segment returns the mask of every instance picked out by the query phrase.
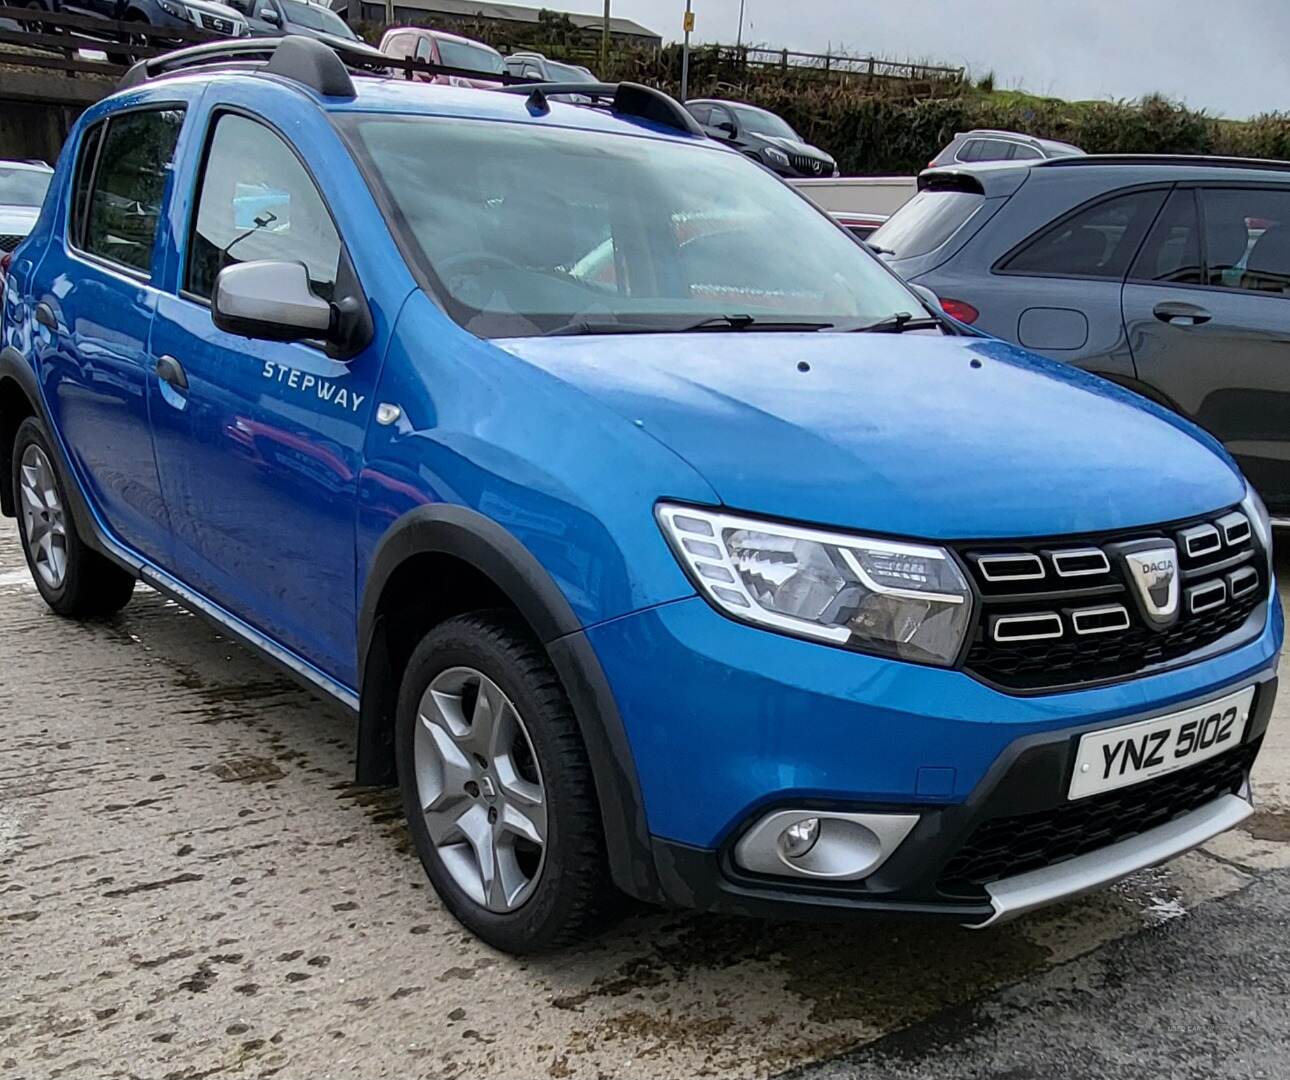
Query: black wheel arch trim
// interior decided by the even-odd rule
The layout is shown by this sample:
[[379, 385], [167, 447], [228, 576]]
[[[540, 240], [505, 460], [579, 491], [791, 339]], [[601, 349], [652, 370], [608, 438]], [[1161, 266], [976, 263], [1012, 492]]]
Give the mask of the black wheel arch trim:
[[394, 780], [388, 739], [398, 695], [379, 608], [386, 584], [408, 559], [427, 554], [452, 556], [475, 568], [509, 598], [546, 650], [572, 704], [593, 770], [612, 875], [619, 888], [640, 900], [662, 900], [634, 758], [614, 696], [581, 623], [561, 590], [527, 547], [498, 523], [467, 507], [433, 503], [409, 511], [391, 526], [376, 549], [365, 585], [359, 619], [360, 714], [357, 741], [356, 783], [387, 784]]

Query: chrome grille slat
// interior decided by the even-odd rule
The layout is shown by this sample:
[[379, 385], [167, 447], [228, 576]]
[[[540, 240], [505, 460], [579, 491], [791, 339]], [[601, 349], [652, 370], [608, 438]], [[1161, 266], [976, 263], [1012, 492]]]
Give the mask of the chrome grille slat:
[[[1071, 612], [1071, 622], [1076, 634], [1087, 636], [1096, 634], [1120, 632], [1129, 629], [1132, 620], [1125, 605], [1115, 604], [1091, 608], [1079, 609]], [[1097, 619], [1108, 620], [1099, 625]]]
[[[1108, 557], [1102, 549], [1095, 547], [1051, 551], [1047, 553], [1057, 575], [1062, 578], [1082, 577], [1109, 574], [1111, 569]], [[1080, 566], [1079, 563], [1095, 563], [1091, 566]]]
[[[993, 583], [1038, 580], [1042, 580], [1046, 575], [1043, 563], [1039, 556], [1031, 553], [984, 555], [977, 558], [977, 565], [982, 576], [987, 581]], [[1009, 567], [1015, 568], [1016, 572], [1008, 572]]]
[[1182, 530], [1178, 534], [1178, 546], [1188, 557], [1197, 558], [1212, 553], [1221, 549], [1223, 542], [1217, 526], [1205, 523]]

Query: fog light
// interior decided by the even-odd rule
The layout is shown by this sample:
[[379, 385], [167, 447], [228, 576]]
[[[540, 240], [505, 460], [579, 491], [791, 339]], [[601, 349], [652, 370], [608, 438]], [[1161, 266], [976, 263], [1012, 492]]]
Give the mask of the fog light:
[[799, 820], [782, 831], [779, 838], [779, 844], [784, 855], [789, 858], [798, 859], [808, 854], [815, 845], [819, 836], [820, 820], [814, 817]]

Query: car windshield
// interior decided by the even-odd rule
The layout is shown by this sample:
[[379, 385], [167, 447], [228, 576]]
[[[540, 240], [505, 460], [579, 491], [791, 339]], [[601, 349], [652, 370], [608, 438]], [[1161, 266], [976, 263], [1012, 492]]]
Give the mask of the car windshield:
[[900, 259], [928, 254], [941, 246], [968, 221], [985, 200], [982, 194], [962, 191], [937, 191], [925, 190], [918, 193], [900, 208], [867, 239], [870, 245]]
[[781, 118], [774, 114], [758, 109], [739, 106], [725, 105], [735, 114], [740, 128], [758, 134], [802, 142], [801, 136]]
[[44, 170], [11, 168], [0, 165], [0, 205], [35, 207], [41, 207], [53, 174]]
[[548, 75], [554, 81], [565, 83], [594, 83], [598, 81], [592, 73], [583, 68], [562, 64], [548, 60], [546, 64]]
[[465, 42], [439, 38], [438, 43], [442, 66], [489, 74], [504, 74], [504, 61], [500, 55], [485, 47]]
[[319, 5], [298, 0], [280, 0], [288, 22], [317, 31], [348, 39], [356, 39], [356, 35], [340, 17], [330, 10]]
[[739, 324], [804, 322], [850, 330], [902, 312], [924, 313], [916, 298], [849, 235], [763, 169], [717, 146], [540, 125], [352, 114], [339, 121], [390, 212], [390, 225], [412, 261], [458, 321], [482, 337], [529, 336], [590, 323], [603, 332], [621, 320], [622, 332], [682, 329], [704, 320], [740, 315]]

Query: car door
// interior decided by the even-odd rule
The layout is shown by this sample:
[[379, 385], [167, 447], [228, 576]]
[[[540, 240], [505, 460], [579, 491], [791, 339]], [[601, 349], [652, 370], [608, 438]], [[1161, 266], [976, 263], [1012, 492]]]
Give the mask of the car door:
[[35, 285], [42, 340], [37, 352], [52, 422], [68, 449], [75, 469], [113, 538], [147, 557], [163, 560], [167, 552], [167, 518], [157, 478], [149, 412], [148, 387], [155, 365], [149, 350], [149, 335], [159, 291], [154, 285], [158, 226], [166, 196], [171, 163], [184, 120], [184, 104], [119, 111], [83, 131], [79, 144], [65, 244], [43, 260]]
[[1275, 513], [1290, 513], [1290, 186], [1182, 186], [1172, 196], [1134, 266], [1124, 292], [1124, 316], [1139, 379], [1164, 395], [1178, 410], [1222, 440]]
[[1168, 193], [1168, 188], [1147, 187], [1102, 194], [1057, 218], [1001, 258], [987, 279], [965, 282], [963, 288], [930, 280], [933, 289], [969, 303], [980, 312], [976, 327], [1049, 356], [1109, 376], [1133, 377], [1132, 354], [1126, 343], [1121, 308], [1123, 282], [1128, 268]]
[[354, 685], [356, 484], [379, 364], [379, 350], [373, 345], [347, 363], [329, 357], [321, 346], [244, 339], [214, 327], [209, 304], [219, 270], [237, 263], [267, 259], [303, 263], [315, 294], [331, 300], [339, 276], [353, 274], [335, 222], [310, 170], [286, 138], [256, 115], [226, 108], [213, 115], [187, 230], [187, 250], [174, 289], [160, 299], [153, 335], [154, 353], [173, 365], [173, 379], [155, 381], [158, 471], [173, 525], [177, 575], [188, 586], [339, 681]]

